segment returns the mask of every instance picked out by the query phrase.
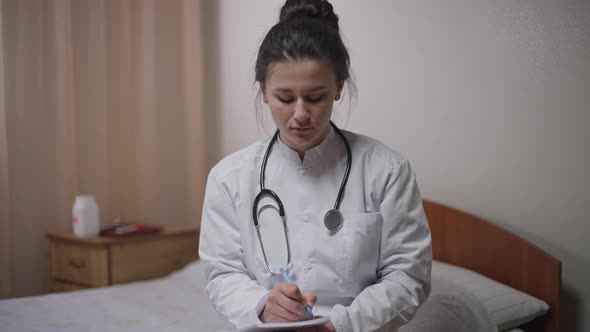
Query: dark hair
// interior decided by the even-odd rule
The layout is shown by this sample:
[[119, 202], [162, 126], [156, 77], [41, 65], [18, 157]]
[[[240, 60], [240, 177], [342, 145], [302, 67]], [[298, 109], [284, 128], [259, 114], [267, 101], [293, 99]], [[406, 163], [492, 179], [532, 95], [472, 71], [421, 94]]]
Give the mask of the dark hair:
[[331, 64], [338, 80], [350, 80], [350, 60], [348, 52], [342, 41], [339, 31], [338, 16], [334, 13], [332, 5], [327, 0], [287, 0], [281, 9], [279, 22], [272, 27], [264, 38], [259, 50], [255, 68], [255, 81], [265, 81], [269, 65], [276, 62], [299, 61], [306, 59], [325, 59]]

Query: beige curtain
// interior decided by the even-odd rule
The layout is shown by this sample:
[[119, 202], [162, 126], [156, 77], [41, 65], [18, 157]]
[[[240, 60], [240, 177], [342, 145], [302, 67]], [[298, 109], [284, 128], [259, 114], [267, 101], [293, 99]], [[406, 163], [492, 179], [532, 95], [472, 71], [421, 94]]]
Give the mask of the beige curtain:
[[48, 242], [44, 237], [46, 231], [71, 232], [71, 210], [75, 194], [95, 194], [100, 208], [102, 222], [106, 223], [117, 217], [167, 225], [198, 225], [205, 179], [203, 130], [200, 1], [194, 0], [0, 0], [0, 194], [0, 298], [42, 293], [46, 290], [50, 276]]

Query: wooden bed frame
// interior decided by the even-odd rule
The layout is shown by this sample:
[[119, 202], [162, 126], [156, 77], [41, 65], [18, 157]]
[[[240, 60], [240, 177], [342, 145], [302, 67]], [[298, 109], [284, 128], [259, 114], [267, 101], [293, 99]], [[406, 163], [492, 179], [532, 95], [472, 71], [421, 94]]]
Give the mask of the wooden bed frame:
[[425, 199], [423, 203], [431, 230], [434, 259], [473, 270], [545, 301], [550, 307], [549, 313], [522, 327], [527, 331], [559, 332], [559, 303], [561, 284], [561, 262], [552, 256], [520, 237], [478, 217], [469, 214]]

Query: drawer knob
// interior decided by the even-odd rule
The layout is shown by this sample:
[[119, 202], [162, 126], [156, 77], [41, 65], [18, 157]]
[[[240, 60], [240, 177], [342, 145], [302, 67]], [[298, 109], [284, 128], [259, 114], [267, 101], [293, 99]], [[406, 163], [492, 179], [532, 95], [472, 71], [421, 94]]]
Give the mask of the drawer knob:
[[84, 268], [86, 265], [84, 261], [80, 259], [77, 260], [73, 259], [69, 259], [68, 264], [69, 262], [69, 265], [75, 268], [80, 269]]

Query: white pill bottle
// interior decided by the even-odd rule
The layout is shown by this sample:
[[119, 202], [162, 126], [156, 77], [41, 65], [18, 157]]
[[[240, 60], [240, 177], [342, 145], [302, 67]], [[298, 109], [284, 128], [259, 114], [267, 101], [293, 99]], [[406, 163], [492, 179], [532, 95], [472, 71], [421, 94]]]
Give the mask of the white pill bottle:
[[87, 237], [98, 236], [100, 231], [100, 218], [98, 205], [93, 195], [77, 195], [73, 207], [73, 230], [75, 235], [79, 237]]

